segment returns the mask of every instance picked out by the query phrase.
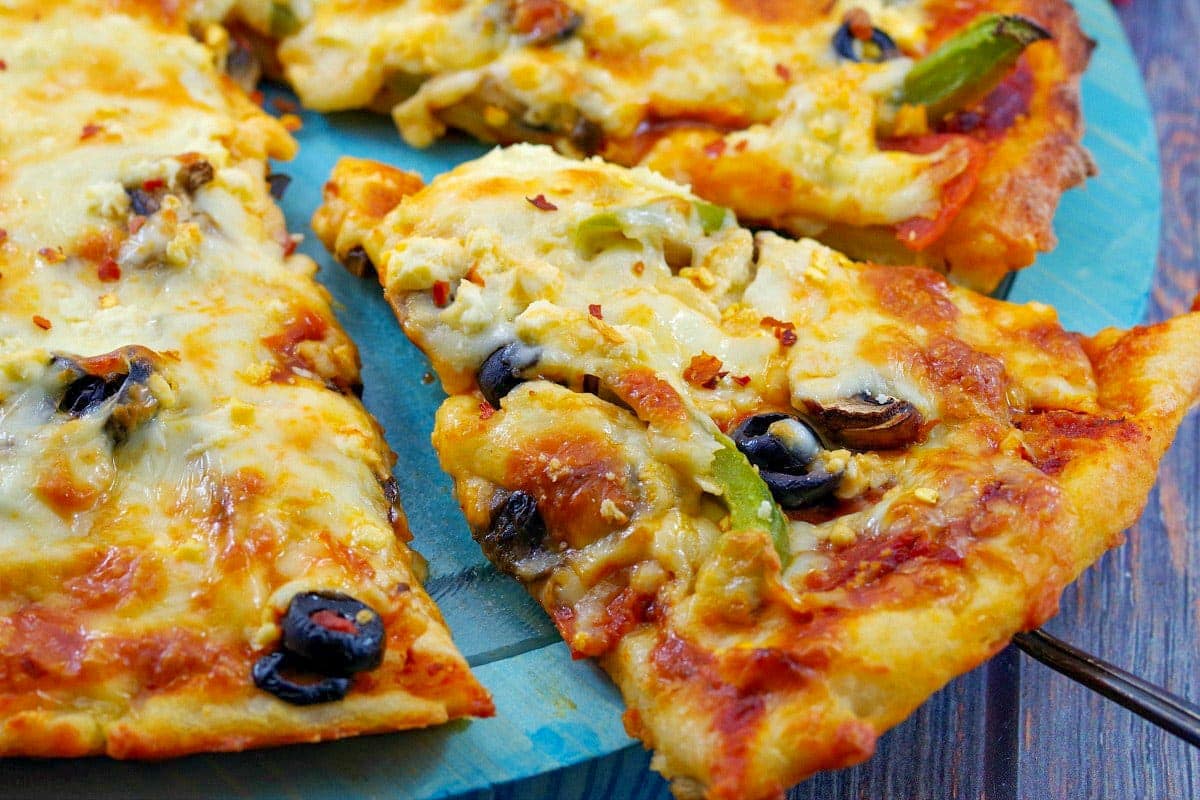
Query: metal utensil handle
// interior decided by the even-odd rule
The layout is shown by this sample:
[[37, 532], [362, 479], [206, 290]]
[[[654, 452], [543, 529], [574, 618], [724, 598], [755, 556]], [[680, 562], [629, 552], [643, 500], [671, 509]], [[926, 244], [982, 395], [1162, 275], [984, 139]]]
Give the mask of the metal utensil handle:
[[1064, 675], [1080, 683], [1195, 746], [1200, 748], [1200, 708], [1189, 702], [1039, 630], [1014, 635], [1013, 641], [1023, 652]]

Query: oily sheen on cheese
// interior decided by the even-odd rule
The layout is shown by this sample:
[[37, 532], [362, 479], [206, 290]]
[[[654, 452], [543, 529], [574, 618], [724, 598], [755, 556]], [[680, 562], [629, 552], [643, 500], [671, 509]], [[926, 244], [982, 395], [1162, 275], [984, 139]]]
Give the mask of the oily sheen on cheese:
[[[393, 457], [354, 392], [359, 388], [357, 352], [335, 322], [311, 261], [298, 255], [264, 183], [267, 157], [292, 157], [296, 144], [215, 69], [210, 51], [187, 34], [186, 22], [158, 3], [9, 2], [0, 9], [0, 333], [0, 755], [162, 757], [203, 750], [227, 750], [401, 729], [492, 711], [488, 693], [476, 683], [420, 583], [389, 474]], [[288, 703], [255, 686], [254, 664], [281, 646], [280, 618], [296, 596], [308, 591], [350, 595], [371, 608], [386, 630], [381, 664], [353, 676], [344, 699], [305, 706]]]
[[[953, 281], [986, 291], [1055, 243], [1050, 223], [1060, 192], [1085, 178], [1092, 166], [1082, 148], [1077, 84], [1090, 49], [1067, 2], [915, 0], [911, 2], [755, 0], [473, 0], [450, 3], [425, 0], [365, 4], [338, 0], [287, 3], [247, 0], [234, 4], [232, 15], [279, 39], [278, 62], [305, 104], [319, 110], [368, 107], [391, 112], [406, 141], [424, 147], [455, 127], [489, 141], [547, 143], [572, 156], [598, 154], [618, 163], [648, 165], [755, 223], [824, 239], [846, 252], [893, 263], [926, 263], [949, 273]], [[888, 103], [915, 62], [968, 23], [984, 13], [1021, 14], [1045, 26], [1054, 39], [1031, 46], [1012, 75], [989, 97], [951, 123], [891, 120], [896, 112]], [[882, 63], [855, 63], [838, 55], [832, 42], [847, 13], [853, 11], [890, 36], [902, 56]]]
[[[1008, 304], [953, 287], [929, 269], [856, 263], [816, 243], [742, 229], [731, 214], [648, 170], [566, 160], [544, 147], [514, 146], [460, 167], [429, 184], [383, 165], [347, 159], [337, 166], [313, 225], [332, 252], [349, 265], [373, 265], [407, 335], [428, 354], [450, 396], [439, 412], [433, 440], [476, 537], [498, 568], [519, 578], [548, 611], [575, 654], [597, 657], [626, 697], [625, 727], [655, 750], [654, 762], [681, 797], [772, 799], [814, 771], [851, 764], [870, 756], [876, 738], [947, 682], [1054, 615], [1062, 588], [1111, 546], [1140, 513], [1162, 454], [1200, 389], [1200, 313], [1153, 326], [1083, 338], [1063, 331], [1049, 306]], [[780, 450], [803, 461], [780, 466]]]

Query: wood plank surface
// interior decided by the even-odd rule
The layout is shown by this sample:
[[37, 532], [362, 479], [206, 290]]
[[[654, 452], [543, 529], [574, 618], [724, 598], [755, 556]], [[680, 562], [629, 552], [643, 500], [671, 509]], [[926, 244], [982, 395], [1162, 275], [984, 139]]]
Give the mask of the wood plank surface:
[[[1066, 592], [1060, 616], [1046, 627], [1051, 633], [1194, 701], [1200, 701], [1200, 434], [1200, 419], [1194, 413], [1181, 430], [1160, 471], [1160, 477], [1140, 523], [1130, 532], [1127, 545], [1111, 553]], [[1021, 666], [1021, 719], [1020, 798], [1145, 800], [1200, 797], [1200, 752], [1028, 659]], [[1200, 287], [1200, 57], [1196, 54], [1200, 27], [1200, 3], [1195, 0], [1132, 0], [1117, 9], [1144, 75], [1159, 135], [1163, 196], [1161, 247], [1149, 314], [1152, 321], [1188, 310]]]

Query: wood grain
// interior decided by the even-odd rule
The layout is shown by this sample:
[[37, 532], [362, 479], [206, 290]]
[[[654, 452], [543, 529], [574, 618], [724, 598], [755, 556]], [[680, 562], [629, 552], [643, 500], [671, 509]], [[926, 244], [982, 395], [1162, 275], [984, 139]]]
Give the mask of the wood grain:
[[[1046, 627], [1053, 633], [1194, 701], [1200, 698], [1200, 542], [1200, 422], [1194, 414], [1179, 432], [1174, 446], [1161, 466], [1159, 483], [1139, 524], [1130, 532], [1128, 545], [1111, 553], [1065, 594], [1061, 616]], [[1035, 663], [1022, 663], [1020, 798], [1186, 798], [1200, 796], [1200, 752]], [[1151, 321], [1189, 310], [1200, 284], [1200, 62], [1194, 45], [1200, 33], [1200, 2], [1160, 0], [1136, 0], [1118, 10], [1143, 71], [1158, 130], [1162, 164], [1163, 218], [1160, 255], [1151, 298]]]

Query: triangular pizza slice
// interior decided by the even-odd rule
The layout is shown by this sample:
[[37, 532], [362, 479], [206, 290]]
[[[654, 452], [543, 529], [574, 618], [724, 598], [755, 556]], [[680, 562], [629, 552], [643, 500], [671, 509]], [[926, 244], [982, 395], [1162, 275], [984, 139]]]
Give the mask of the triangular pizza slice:
[[429, 356], [450, 396], [439, 412], [433, 440], [475, 537], [497, 568], [517, 577], [543, 605], [576, 655], [597, 657], [626, 697], [626, 728], [656, 751], [654, 767], [673, 780], [679, 797], [769, 798], [818, 770], [864, 760], [881, 732], [900, 721], [935, 690], [1003, 648], [1014, 633], [1038, 626], [1055, 613], [1061, 590], [1121, 536], [1141, 511], [1161, 456], [1200, 388], [1200, 313], [1158, 325], [1085, 337], [1066, 332], [1045, 304], [1014, 305], [955, 288], [931, 270], [856, 263], [818, 244], [740, 228], [732, 213], [649, 171], [563, 159], [544, 147], [516, 146], [461, 166], [422, 189], [419, 179], [381, 165], [347, 159], [336, 168], [314, 228], [341, 261], [357, 268], [373, 267], [407, 335]]

